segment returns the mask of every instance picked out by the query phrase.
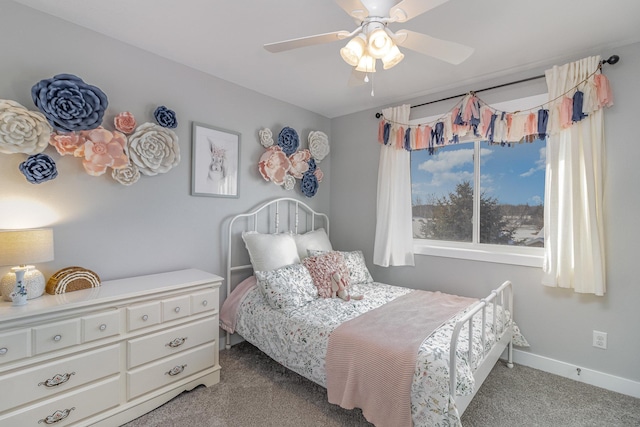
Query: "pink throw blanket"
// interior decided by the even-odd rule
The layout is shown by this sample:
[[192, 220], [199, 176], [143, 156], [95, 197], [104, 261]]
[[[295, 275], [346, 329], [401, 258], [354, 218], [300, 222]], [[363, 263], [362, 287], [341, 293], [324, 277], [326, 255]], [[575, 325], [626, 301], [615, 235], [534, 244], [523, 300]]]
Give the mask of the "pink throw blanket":
[[378, 426], [411, 426], [411, 388], [418, 350], [422, 342], [444, 323], [477, 300], [443, 293], [415, 290], [380, 307], [344, 323], [334, 330], [329, 338], [326, 360], [328, 401], [347, 409], [361, 408], [366, 419]]

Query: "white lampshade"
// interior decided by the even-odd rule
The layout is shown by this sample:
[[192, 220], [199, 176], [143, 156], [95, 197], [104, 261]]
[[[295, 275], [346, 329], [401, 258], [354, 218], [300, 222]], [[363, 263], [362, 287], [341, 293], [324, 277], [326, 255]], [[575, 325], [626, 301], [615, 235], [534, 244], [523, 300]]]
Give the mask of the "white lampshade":
[[5, 266], [13, 266], [52, 261], [54, 258], [53, 229], [29, 229], [27, 230], [4, 230], [0, 231], [0, 265]]
[[391, 48], [395, 46], [394, 42], [391, 38], [383, 28], [379, 28], [372, 31], [368, 36], [368, 41], [367, 50], [369, 55], [376, 59], [380, 59], [387, 55]]
[[363, 55], [358, 64], [356, 68], [356, 72], [357, 71], [368, 73], [372, 73], [376, 72], [375, 67], [376, 59], [370, 56], [365, 54], [366, 55]]
[[366, 46], [364, 35], [360, 34], [352, 39], [347, 43], [347, 45], [340, 50], [340, 54], [346, 63], [352, 66], [357, 66], [359, 62], [365, 51], [365, 44]]
[[403, 55], [395, 44], [390, 50], [387, 55], [382, 58], [383, 66], [384, 70], [389, 69], [401, 62], [404, 57], [404, 53]]

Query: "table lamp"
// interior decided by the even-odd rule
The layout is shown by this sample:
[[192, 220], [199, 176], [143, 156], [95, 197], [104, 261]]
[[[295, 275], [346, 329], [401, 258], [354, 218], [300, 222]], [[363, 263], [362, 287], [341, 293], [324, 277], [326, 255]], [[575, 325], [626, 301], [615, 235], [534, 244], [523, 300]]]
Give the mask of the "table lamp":
[[0, 266], [16, 266], [0, 280], [0, 290], [5, 300], [13, 301], [13, 305], [25, 305], [28, 299], [39, 297], [45, 292], [45, 278], [33, 265], [26, 264], [52, 261], [54, 258], [53, 229], [26, 229], [24, 230], [0, 230]]

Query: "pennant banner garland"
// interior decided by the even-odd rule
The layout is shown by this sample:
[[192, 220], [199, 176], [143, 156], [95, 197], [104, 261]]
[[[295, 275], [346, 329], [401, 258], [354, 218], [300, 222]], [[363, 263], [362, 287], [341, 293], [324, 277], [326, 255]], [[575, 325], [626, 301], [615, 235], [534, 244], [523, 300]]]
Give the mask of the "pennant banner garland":
[[555, 99], [537, 107], [523, 111], [508, 112], [497, 110], [484, 102], [472, 92], [466, 95], [454, 108], [434, 122], [414, 125], [399, 123], [387, 119], [383, 116], [379, 122], [378, 141], [382, 144], [409, 151], [427, 149], [432, 155], [437, 148], [462, 142], [480, 140], [503, 145], [519, 142], [531, 142], [537, 139], [543, 139], [571, 126], [600, 108], [613, 105], [612, 94], [608, 79], [601, 71], [601, 64], [595, 71], [569, 91]]

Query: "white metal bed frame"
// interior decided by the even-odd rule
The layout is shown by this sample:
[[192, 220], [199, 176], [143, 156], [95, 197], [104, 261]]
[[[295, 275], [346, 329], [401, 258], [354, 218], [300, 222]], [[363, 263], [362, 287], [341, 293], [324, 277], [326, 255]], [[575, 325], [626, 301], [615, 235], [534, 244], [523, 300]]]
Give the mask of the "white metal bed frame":
[[[513, 368], [512, 349], [513, 323], [513, 288], [510, 281], [505, 281], [501, 286], [494, 290], [461, 318], [455, 325], [450, 342], [450, 368], [449, 391], [454, 398], [460, 415], [462, 414], [506, 348], [508, 357], [507, 364], [509, 368]], [[234, 264], [233, 257], [234, 239], [241, 242], [240, 233], [234, 233], [234, 228], [240, 220], [246, 220], [247, 226], [241, 231], [253, 231], [275, 233], [290, 231], [294, 233], [313, 231], [317, 228], [316, 219], [320, 218], [329, 235], [329, 219], [326, 214], [317, 212], [305, 203], [294, 198], [279, 198], [266, 202], [249, 212], [236, 215], [230, 221], [228, 228], [227, 265], [227, 297], [234, 288], [232, 274], [241, 271], [248, 271], [252, 269], [251, 264]], [[469, 336], [468, 363], [472, 367], [476, 386], [472, 394], [465, 396], [456, 396], [456, 362], [458, 341], [462, 328], [467, 325]], [[485, 350], [473, 369], [473, 343], [478, 341], [473, 335], [473, 322], [476, 316], [481, 316], [482, 332], [480, 340], [481, 348]], [[487, 308], [490, 304], [493, 308], [492, 323], [496, 339], [489, 351], [485, 349], [487, 343], [486, 331], [487, 319]], [[260, 215], [265, 216], [273, 215], [273, 227], [268, 220], [265, 231], [260, 229]], [[304, 230], [300, 230], [301, 210], [306, 226]], [[226, 332], [226, 348], [230, 349], [230, 333]], [[281, 228], [281, 223], [286, 221], [290, 228]], [[498, 311], [503, 318], [498, 322]], [[512, 320], [507, 319], [508, 312]]]

